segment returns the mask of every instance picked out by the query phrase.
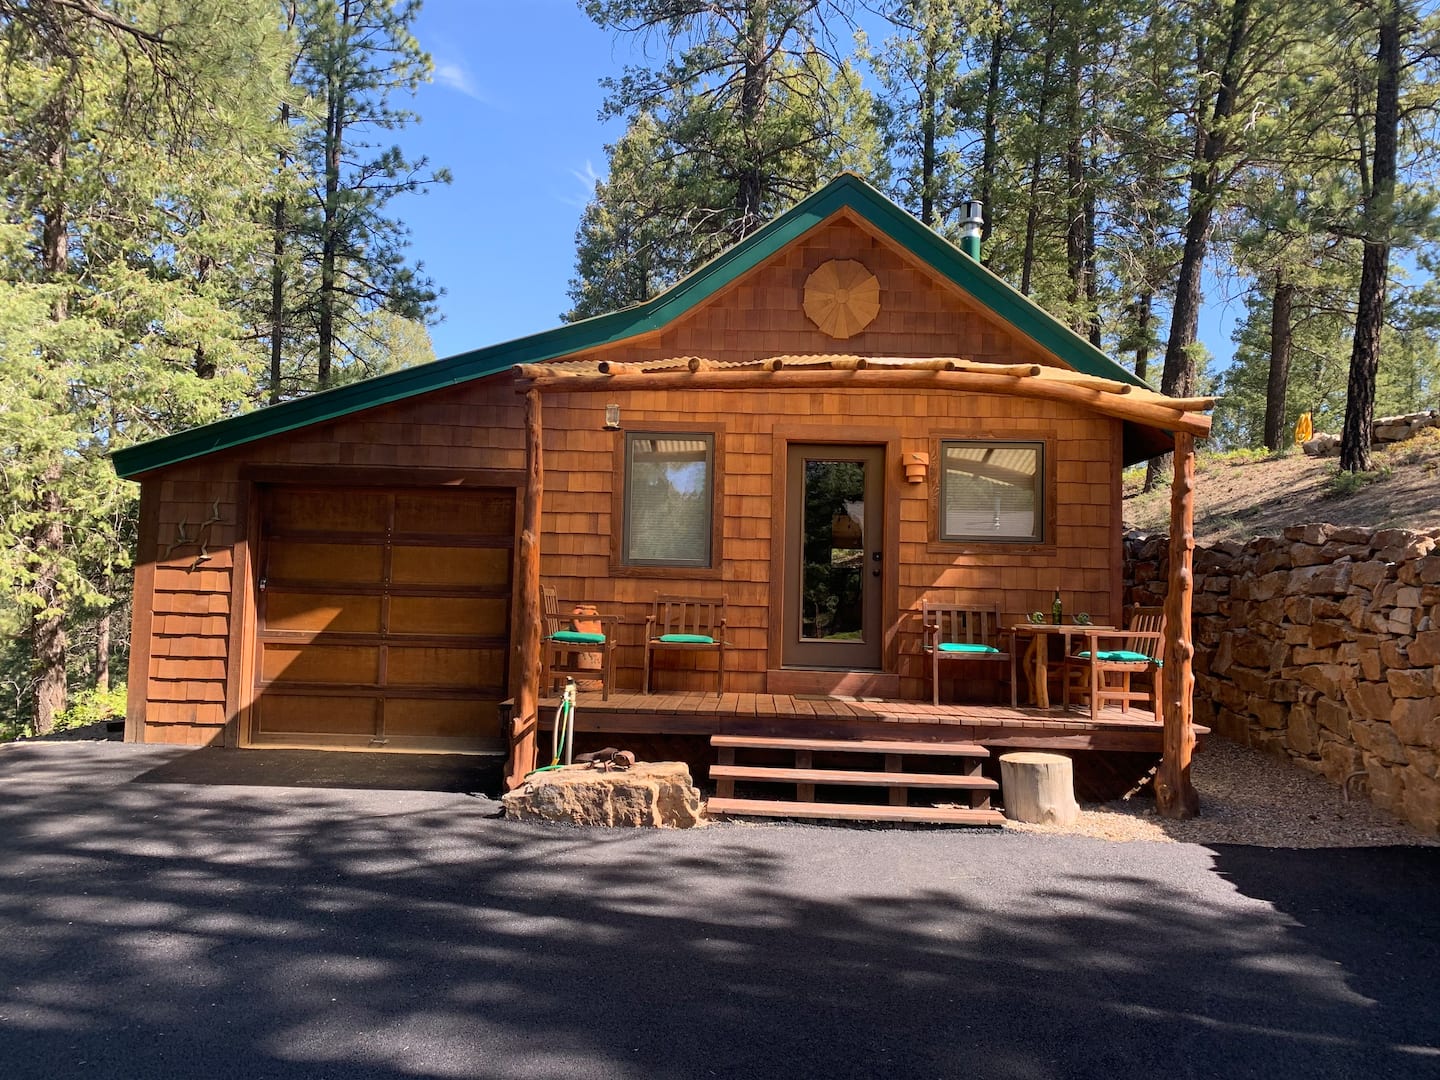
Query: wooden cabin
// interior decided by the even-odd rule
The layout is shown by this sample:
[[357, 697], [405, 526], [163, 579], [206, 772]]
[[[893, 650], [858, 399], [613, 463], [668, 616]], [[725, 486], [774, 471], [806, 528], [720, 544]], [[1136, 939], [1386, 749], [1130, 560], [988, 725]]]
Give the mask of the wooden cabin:
[[[1121, 466], [1177, 448], [1175, 580], [1166, 703], [1175, 791], [1189, 797], [1188, 527], [1192, 439], [1209, 431], [1203, 402], [1166, 399], [857, 178], [845, 174], [655, 299], [637, 307], [260, 410], [117, 452], [116, 470], [142, 484], [127, 739], [163, 743], [506, 753], [512, 783], [534, 766], [540, 713], [541, 587], [619, 618], [610, 700], [583, 695], [583, 731], [935, 739], [959, 733], [990, 746], [1160, 750], [1163, 731], [1136, 718], [1099, 728], [1077, 713], [994, 704], [994, 687], [945, 685], [946, 704], [932, 706], [918, 613], [926, 599], [995, 610], [1006, 624], [1051, 607], [1058, 589], [1065, 611], [1121, 625]], [[727, 654], [720, 695], [714, 653], [655, 654], [656, 693], [641, 696], [645, 622], [659, 593], [725, 598]]]

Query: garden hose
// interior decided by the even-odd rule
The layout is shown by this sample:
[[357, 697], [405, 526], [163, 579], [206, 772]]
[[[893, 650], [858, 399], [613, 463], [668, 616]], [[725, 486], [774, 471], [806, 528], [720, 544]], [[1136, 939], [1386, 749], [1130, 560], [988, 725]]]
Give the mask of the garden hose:
[[558, 769], [571, 762], [573, 755], [574, 716], [577, 688], [573, 679], [567, 679], [566, 685], [561, 702], [556, 711], [556, 718], [552, 736], [552, 760], [550, 764], [536, 769], [527, 775]]

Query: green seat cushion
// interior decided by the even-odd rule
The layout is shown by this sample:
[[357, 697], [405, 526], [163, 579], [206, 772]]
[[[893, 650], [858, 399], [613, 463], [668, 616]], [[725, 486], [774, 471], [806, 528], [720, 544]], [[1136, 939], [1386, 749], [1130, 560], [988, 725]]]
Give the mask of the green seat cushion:
[[941, 653], [964, 654], [998, 654], [999, 650], [992, 646], [973, 643], [955, 643], [943, 642], [938, 645], [938, 649]]
[[605, 635], [600, 633], [569, 631], [559, 631], [551, 635], [551, 640], [558, 643], [584, 645], [597, 645], [604, 644], [606, 640]]
[[[1098, 657], [1101, 661], [1110, 662], [1143, 663], [1153, 663], [1158, 667], [1163, 666], [1162, 662], [1156, 660], [1145, 654], [1128, 650], [1099, 651]], [[1091, 653], [1087, 650], [1076, 654], [1082, 659], [1089, 659]]]
[[716, 644], [715, 639], [709, 636], [696, 634], [685, 634], [668, 634], [662, 635], [657, 639], [663, 643], [692, 644]]

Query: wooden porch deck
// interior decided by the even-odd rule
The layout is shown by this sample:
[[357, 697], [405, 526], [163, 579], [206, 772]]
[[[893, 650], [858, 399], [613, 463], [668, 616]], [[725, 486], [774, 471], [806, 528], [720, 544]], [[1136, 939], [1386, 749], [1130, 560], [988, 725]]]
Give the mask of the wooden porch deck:
[[[1086, 710], [1077, 707], [1044, 709], [982, 704], [948, 704], [937, 706], [925, 702], [809, 695], [620, 692], [603, 701], [599, 693], [580, 693], [574, 722], [578, 732], [611, 732], [619, 734], [803, 736], [809, 738], [900, 739], [918, 742], [971, 741], [992, 748], [1161, 752], [1163, 727], [1146, 711], [1107, 709], [1092, 723]], [[554, 696], [540, 699], [541, 729], [547, 728], [561, 699]], [[1209, 730], [1196, 727], [1197, 736], [1202, 738]]]

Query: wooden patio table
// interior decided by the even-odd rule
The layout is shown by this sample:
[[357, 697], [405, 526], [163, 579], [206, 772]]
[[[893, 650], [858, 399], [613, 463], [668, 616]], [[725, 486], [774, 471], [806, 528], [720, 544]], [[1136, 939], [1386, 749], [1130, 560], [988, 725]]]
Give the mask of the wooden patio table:
[[1031, 699], [1037, 708], [1047, 709], [1051, 707], [1048, 689], [1049, 642], [1056, 636], [1061, 637], [1063, 654], [1068, 654], [1070, 637], [1094, 631], [1117, 631], [1117, 627], [1104, 624], [1088, 624], [1066, 623], [1061, 624], [1021, 622], [1010, 627], [1017, 639], [1017, 651], [1021, 639], [1029, 640], [1021, 664], [1031, 688]]

